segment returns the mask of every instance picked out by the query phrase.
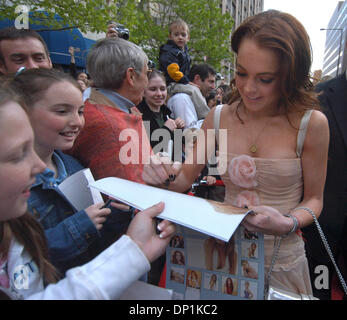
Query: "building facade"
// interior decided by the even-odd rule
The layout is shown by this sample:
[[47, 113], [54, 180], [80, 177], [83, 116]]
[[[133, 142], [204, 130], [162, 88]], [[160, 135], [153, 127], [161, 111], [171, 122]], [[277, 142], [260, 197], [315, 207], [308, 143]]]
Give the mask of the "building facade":
[[[264, 0], [220, 0], [220, 7], [223, 14], [228, 13], [233, 18], [234, 24], [232, 30], [230, 30], [230, 38], [233, 31], [247, 18], [263, 11], [264, 7]], [[166, 25], [175, 17], [175, 13], [170, 11], [170, 7], [164, 9], [162, 5], [156, 2], [146, 1], [143, 5], [144, 10], [149, 10], [152, 17], [158, 20], [158, 24], [161, 24], [160, 19], [164, 18], [160, 14], [161, 11], [165, 11], [167, 14], [163, 15], [167, 21], [162, 25]], [[221, 61], [222, 70], [222, 74], [224, 77], [225, 83], [229, 83], [234, 76], [235, 64], [236, 61], [234, 57], [234, 61], [232, 62]], [[97, 34], [96, 38], [100, 38], [100, 34]], [[87, 35], [90, 37], [93, 35], [89, 34]], [[113, 0], [109, 0], [110, 3]]]
[[229, 12], [234, 20], [234, 26], [233, 30], [235, 30], [247, 17], [252, 16], [263, 11], [264, 5], [264, 0], [222, 0], [222, 13]]
[[326, 37], [324, 58], [323, 63], [323, 77], [334, 77], [346, 70], [347, 64], [347, 51], [346, 47], [347, 43], [347, 0], [343, 1], [339, 1], [337, 6], [331, 18], [327, 27], [320, 29], [326, 33]]
[[[222, 0], [221, 5], [222, 13], [230, 13], [234, 21], [234, 25], [232, 31], [231, 29], [231, 34], [245, 19], [251, 16], [258, 14], [264, 10], [264, 0]], [[226, 71], [224, 72], [226, 83], [229, 83], [234, 76], [235, 64], [236, 62], [235, 57], [233, 63], [228, 63], [222, 62], [223, 69]]]

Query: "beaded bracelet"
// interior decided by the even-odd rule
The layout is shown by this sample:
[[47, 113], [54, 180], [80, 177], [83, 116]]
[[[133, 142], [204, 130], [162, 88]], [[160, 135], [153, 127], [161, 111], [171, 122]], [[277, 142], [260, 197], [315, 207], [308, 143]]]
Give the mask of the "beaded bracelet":
[[295, 216], [288, 214], [284, 214], [285, 217], [288, 217], [292, 219], [293, 221], [293, 226], [291, 230], [286, 234], [282, 236], [283, 238], [287, 237], [291, 234], [295, 232], [298, 228], [299, 224], [298, 220]]

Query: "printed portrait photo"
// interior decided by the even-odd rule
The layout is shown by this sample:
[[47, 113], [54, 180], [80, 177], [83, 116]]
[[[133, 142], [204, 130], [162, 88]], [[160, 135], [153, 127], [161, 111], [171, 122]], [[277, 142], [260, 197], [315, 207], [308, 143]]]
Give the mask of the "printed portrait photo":
[[170, 247], [177, 248], [184, 248], [184, 240], [182, 236], [177, 234], [175, 235], [174, 235], [170, 241]]
[[243, 227], [241, 229], [242, 238], [248, 240], [258, 240], [258, 234], [256, 232], [252, 232]]
[[170, 269], [170, 280], [173, 281], [178, 282], [176, 283], [184, 284], [185, 270], [182, 268], [172, 266]]
[[201, 281], [202, 275], [200, 271], [191, 269], [188, 269], [187, 272], [186, 286], [189, 287], [199, 289], [201, 288]]
[[238, 280], [231, 277], [222, 277], [222, 293], [230, 295], [238, 296]]
[[210, 290], [214, 291], [218, 291], [218, 278], [217, 274], [213, 273], [205, 273], [204, 276], [204, 288]]
[[242, 251], [242, 257], [254, 259], [257, 259], [258, 257], [258, 246], [257, 242], [253, 241], [255, 242], [242, 241], [241, 245]]
[[243, 259], [241, 260], [242, 276], [253, 279], [258, 279], [258, 263], [251, 261]]
[[244, 298], [252, 300], [252, 299], [255, 300], [257, 299], [257, 283], [255, 282], [244, 280], [242, 280], [241, 283], [241, 292], [240, 296]]
[[181, 265], [185, 265], [185, 261], [184, 252], [179, 250], [172, 250], [171, 253], [171, 262], [172, 264]]

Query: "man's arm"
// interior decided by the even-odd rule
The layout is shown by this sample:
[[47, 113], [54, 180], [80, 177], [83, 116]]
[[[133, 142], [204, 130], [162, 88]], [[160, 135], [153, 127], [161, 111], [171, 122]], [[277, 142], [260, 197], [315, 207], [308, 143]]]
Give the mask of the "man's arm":
[[178, 93], [169, 98], [167, 107], [171, 110], [173, 114], [175, 119], [179, 117], [185, 121], [185, 125], [184, 129], [189, 128], [194, 128], [199, 129], [201, 125], [201, 121], [198, 121], [198, 117], [193, 103], [188, 94], [184, 93]]

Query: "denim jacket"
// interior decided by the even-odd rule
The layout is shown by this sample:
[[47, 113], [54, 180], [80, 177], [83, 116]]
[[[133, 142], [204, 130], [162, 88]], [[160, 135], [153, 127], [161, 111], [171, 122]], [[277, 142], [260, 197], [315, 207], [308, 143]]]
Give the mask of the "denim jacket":
[[[98, 232], [95, 226], [84, 210], [76, 211], [70, 203], [60, 191], [57, 186], [69, 176], [85, 168], [74, 158], [56, 150], [53, 155], [53, 159], [58, 169], [58, 175], [55, 179], [53, 171], [47, 168], [41, 173], [36, 176], [36, 182], [31, 189], [31, 194], [28, 201], [28, 211], [34, 215], [44, 228], [49, 250], [51, 261], [59, 270], [63, 275], [67, 269], [87, 262], [95, 256], [108, 245], [113, 242], [119, 227], [118, 221], [114, 222], [112, 218], [108, 219], [108, 226], [103, 233]], [[125, 225], [127, 225], [131, 217], [123, 214], [127, 220]], [[99, 239], [102, 235], [104, 239]], [[118, 212], [112, 212], [113, 215]]]

